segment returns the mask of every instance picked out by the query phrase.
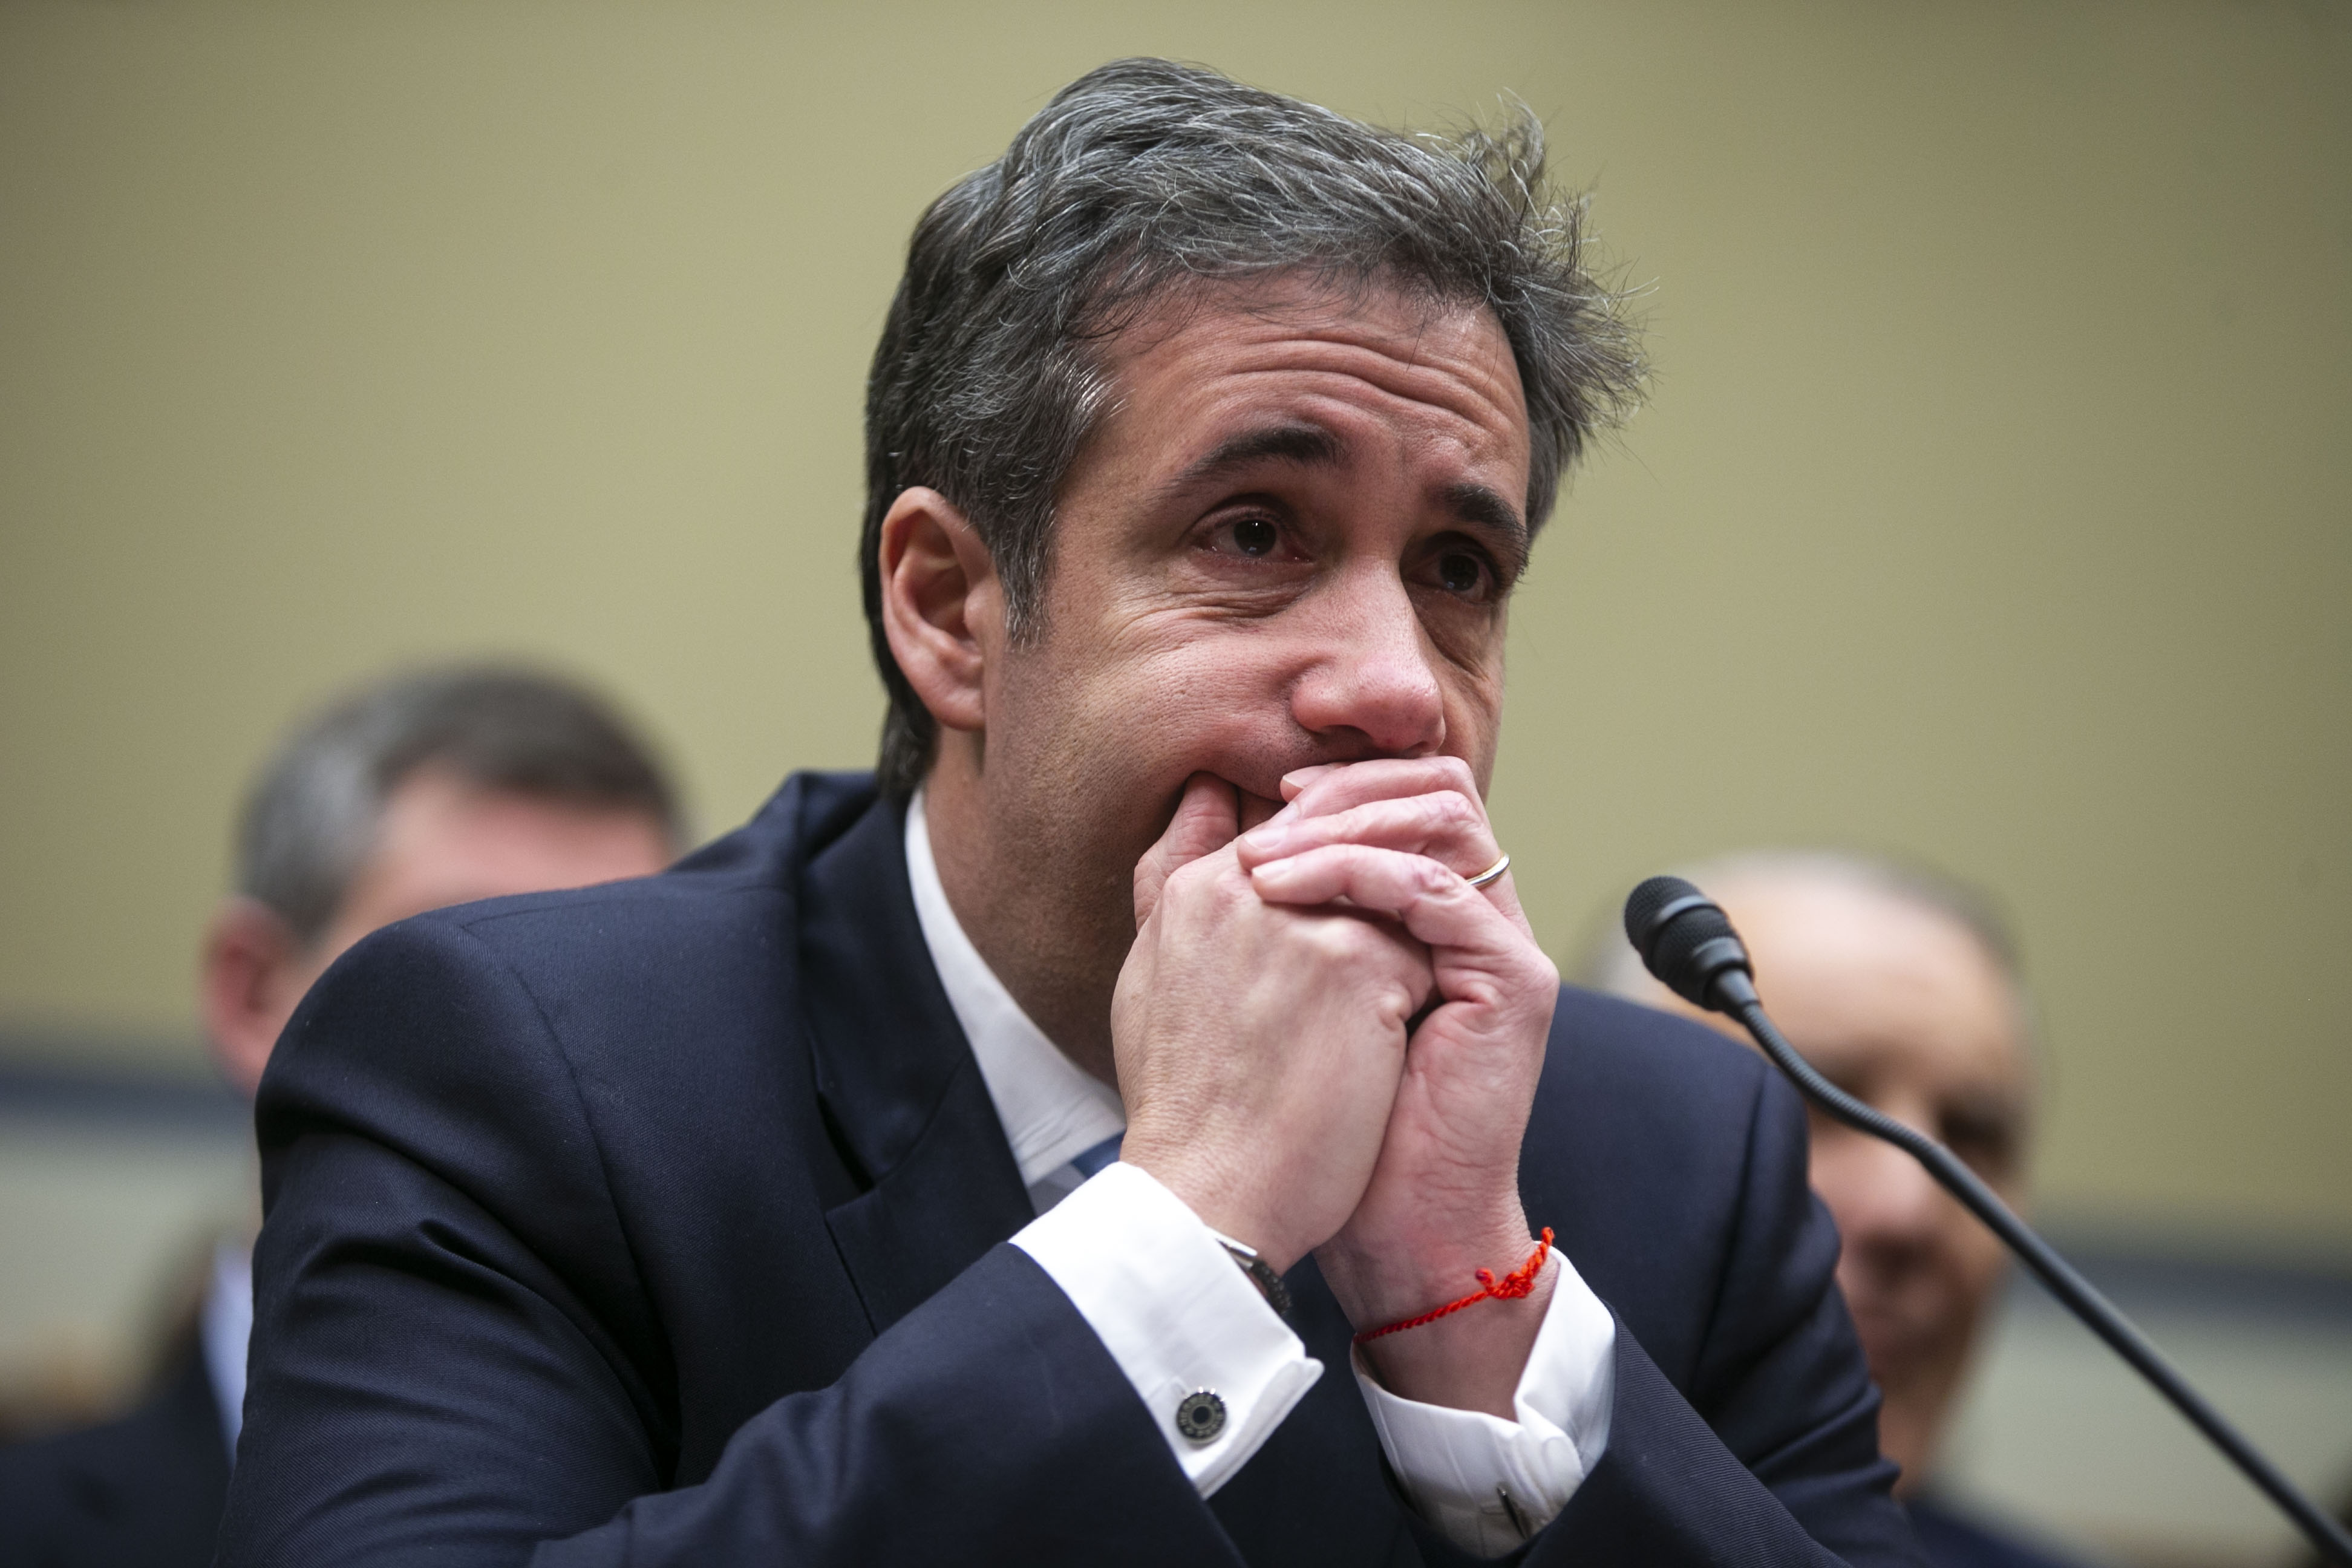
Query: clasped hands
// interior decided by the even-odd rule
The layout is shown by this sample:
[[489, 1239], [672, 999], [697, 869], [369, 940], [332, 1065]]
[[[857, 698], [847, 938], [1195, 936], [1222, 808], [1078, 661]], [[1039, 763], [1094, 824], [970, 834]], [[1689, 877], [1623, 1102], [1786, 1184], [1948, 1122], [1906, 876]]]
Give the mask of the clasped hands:
[[[1500, 856], [1468, 765], [1454, 757], [1328, 764], [1286, 775], [1281, 811], [1244, 834], [1235, 787], [1206, 773], [1190, 779], [1169, 827], [1135, 871], [1138, 937], [1117, 985], [1112, 1017], [1114, 1051], [1129, 1122], [1121, 1158], [1155, 1176], [1214, 1229], [1252, 1245], [1283, 1271], [1309, 1251], [1359, 1331], [1399, 1321], [1474, 1290], [1480, 1267], [1500, 1275], [1522, 1262], [1533, 1245], [1517, 1188], [1517, 1163], [1557, 995], [1557, 972], [1537, 945], [1507, 877], [1480, 890], [1467, 882]], [[1365, 1347], [1375, 1374], [1401, 1396], [1510, 1416], [1512, 1394], [1548, 1304], [1555, 1268], [1524, 1300], [1493, 1302]]]

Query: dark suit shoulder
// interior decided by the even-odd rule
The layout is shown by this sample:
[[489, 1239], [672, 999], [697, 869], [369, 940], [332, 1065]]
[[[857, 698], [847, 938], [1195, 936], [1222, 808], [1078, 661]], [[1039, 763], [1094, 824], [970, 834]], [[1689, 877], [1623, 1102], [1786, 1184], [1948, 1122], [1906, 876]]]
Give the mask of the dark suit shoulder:
[[[575, 889], [497, 899], [429, 912], [371, 933], [329, 968], [289, 1022], [257, 1096], [257, 1129], [265, 1152], [324, 1121], [348, 1123], [438, 1170], [478, 1159], [528, 1125], [536, 1160], [570, 1131], [644, 1142], [653, 1131], [641, 1123], [669, 1099], [696, 1101], [705, 1117], [737, 1073], [776, 1066], [799, 1041], [793, 1004], [793, 879], [805, 856], [872, 803], [865, 777], [801, 774], [787, 783], [751, 823], [658, 876]], [[529, 1172], [503, 1171], [492, 1186], [533, 1185]]]
[[795, 878], [807, 859], [838, 837], [872, 805], [875, 795], [866, 774], [802, 774], [791, 778], [750, 822], [658, 874], [579, 889], [515, 895], [434, 910], [373, 934], [347, 953], [344, 963], [370, 961], [363, 950], [395, 933], [439, 929], [465, 932], [525, 982], [605, 989], [658, 980], [675, 989], [731, 981], [730, 969], [748, 961], [772, 960], [773, 947], [789, 928]]
[[209, 1563], [226, 1495], [230, 1468], [218, 1409], [199, 1354], [192, 1346], [173, 1363], [150, 1401], [114, 1421], [0, 1449], [0, 1568], [68, 1568], [135, 1563], [159, 1568]]
[[1801, 1100], [1759, 1053], [1685, 1017], [1577, 989], [1563, 988], [1523, 1162], [1533, 1222], [1557, 1226], [1570, 1257], [1676, 1386], [1703, 1399], [1709, 1379], [1738, 1374], [1749, 1358], [1792, 1318], [1812, 1312], [1835, 1265], [1836, 1233], [1805, 1182], [1806, 1125]]
[[[654, 1435], [653, 1464], [710, 1454], [756, 1407], [679, 1406], [677, 1358], [739, 1351], [712, 1321], [750, 1292], [779, 1304], [843, 1292], [823, 1215], [856, 1191], [817, 1107], [795, 972], [793, 897], [807, 850], [873, 805], [865, 782], [799, 775], [746, 827], [661, 877], [483, 902], [423, 915], [373, 933], [337, 961], [303, 1000], [266, 1070], [255, 1108], [267, 1218], [257, 1254], [257, 1341], [271, 1330], [279, 1291], [326, 1250], [365, 1247], [411, 1256], [410, 1269], [460, 1292], [481, 1288], [477, 1260], [496, 1255], [510, 1287], [551, 1310], [613, 1375], [613, 1398]], [[831, 1374], [856, 1349], [839, 1336], [812, 1336], [802, 1345]]]
[[1684, 1139], [1719, 1138], [1729, 1129], [1744, 1127], [1756, 1111], [1756, 1100], [1774, 1076], [1760, 1054], [1687, 1017], [1573, 986], [1562, 986], [1555, 1015], [1549, 1068], [1570, 1071], [1591, 1089], [1625, 1095], [1622, 1110], [1643, 1115], [1646, 1131]]

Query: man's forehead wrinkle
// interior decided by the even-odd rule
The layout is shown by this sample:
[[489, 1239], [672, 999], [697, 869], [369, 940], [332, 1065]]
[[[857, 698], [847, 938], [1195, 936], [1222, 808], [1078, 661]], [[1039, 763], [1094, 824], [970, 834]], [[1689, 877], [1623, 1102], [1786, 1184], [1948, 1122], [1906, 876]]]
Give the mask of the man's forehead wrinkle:
[[[1338, 468], [1356, 460], [1360, 419], [1391, 426], [1425, 462], [1425, 500], [1490, 537], [1492, 548], [1524, 565], [1530, 536], [1517, 496], [1532, 457], [1517, 363], [1498, 327], [1471, 310], [1416, 299], [1402, 311], [1380, 310], [1381, 293], [1335, 310], [1297, 297], [1276, 300], [1186, 290], [1131, 321], [1104, 347], [1110, 396], [1088, 444], [1096, 451], [1113, 426], [1171, 434], [1191, 426], [1190, 451], [1170, 451], [1152, 436], [1127, 455], [1145, 467], [1134, 474], [1162, 504], [1179, 504], [1223, 474], [1265, 463]], [[1510, 464], [1517, 478], [1490, 468], [1498, 460]]]
[[1433, 310], [1424, 313], [1416, 323], [1412, 337], [1412, 349], [1405, 363], [1418, 368], [1423, 363], [1423, 346], [1438, 318]]
[[[1244, 323], [1250, 331], [1225, 351], [1232, 355], [1270, 346], [1323, 344], [1377, 356], [1409, 371], [1425, 371], [1472, 385], [1483, 398], [1524, 425], [1527, 417], [1516, 356], [1489, 311], [1475, 306], [1439, 300], [1415, 300], [1409, 328], [1378, 319], [1368, 300], [1333, 300], [1328, 295], [1259, 299], [1181, 290], [1162, 307], [1144, 312], [1117, 333], [1107, 358], [1116, 371], [1128, 372], [1170, 343], [1218, 321]], [[1452, 328], [1464, 342], [1448, 366], [1429, 352], [1430, 340]]]
[[1471, 452], [1491, 452], [1498, 446], [1526, 447], [1526, 421], [1512, 392], [1466, 365], [1412, 362], [1349, 341], [1290, 339], [1282, 347], [1306, 351], [1270, 363], [1226, 363], [1212, 373], [1212, 378], [1235, 387], [1276, 378], [1295, 384], [1288, 395], [1273, 401], [1289, 405], [1278, 416], [1310, 425], [1323, 422], [1298, 405], [1328, 402], [1343, 422], [1369, 410], [1363, 389], [1373, 395], [1369, 409], [1378, 415], [1381, 406], [1402, 415], [1402, 427], [1417, 444], [1435, 437]]

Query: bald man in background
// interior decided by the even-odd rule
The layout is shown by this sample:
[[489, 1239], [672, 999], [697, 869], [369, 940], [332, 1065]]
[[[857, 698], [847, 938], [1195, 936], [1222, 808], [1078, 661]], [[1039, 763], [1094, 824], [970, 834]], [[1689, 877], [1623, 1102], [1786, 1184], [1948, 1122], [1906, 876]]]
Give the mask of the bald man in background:
[[[1875, 858], [1829, 851], [1733, 856], [1686, 873], [1725, 909], [1750, 949], [1760, 997], [1791, 1041], [1823, 1075], [1882, 1111], [1943, 1142], [2013, 1206], [2021, 1206], [2036, 1089], [2031, 1015], [2012, 942], [1986, 897], [1946, 879]], [[1903, 1152], [1813, 1113], [1810, 1180], [1833, 1215], [1843, 1244], [1837, 1272], [1883, 1397], [1881, 1445], [1904, 1470], [1897, 1489], [1937, 1568], [2051, 1568], [2056, 1560], [1960, 1516], [1923, 1493], [1960, 1385], [2008, 1264], [2003, 1246]], [[1593, 943], [1581, 968], [1594, 987], [1693, 1017], [1744, 1041], [1733, 1020], [1690, 1006], [1648, 974], [1632, 948], [1614, 936]]]
[[[578, 887], [658, 872], [677, 855], [680, 831], [673, 791], [643, 742], [598, 700], [570, 684], [525, 671], [475, 667], [403, 675], [359, 689], [293, 731], [255, 784], [244, 807], [237, 852], [237, 889], [216, 909], [204, 942], [198, 1000], [215, 1060], [226, 1082], [249, 1102], [286, 1022], [310, 984], [345, 950], [372, 931], [425, 910], [509, 894]], [[194, 1568], [211, 1563], [241, 1418], [251, 1305], [250, 1233], [220, 1243], [191, 1337], [168, 1354], [150, 1401], [118, 1421], [0, 1451], [0, 1568]]]

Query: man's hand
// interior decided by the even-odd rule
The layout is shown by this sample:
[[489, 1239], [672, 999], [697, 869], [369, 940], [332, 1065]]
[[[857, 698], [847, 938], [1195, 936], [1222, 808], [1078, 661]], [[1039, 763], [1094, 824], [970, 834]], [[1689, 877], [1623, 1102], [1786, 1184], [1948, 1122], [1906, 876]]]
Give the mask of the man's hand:
[[[1480, 890], [1467, 883], [1501, 856], [1468, 767], [1456, 758], [1375, 761], [1301, 771], [1284, 782], [1290, 805], [1236, 843], [1237, 860], [1264, 900], [1301, 909], [1343, 904], [1393, 918], [1430, 951], [1437, 1003], [1413, 1029], [1374, 1170], [1351, 1218], [1317, 1255], [1326, 1279], [1359, 1329], [1399, 1321], [1475, 1290], [1480, 1267], [1500, 1276], [1521, 1264], [1534, 1246], [1517, 1189], [1517, 1161], [1557, 998], [1558, 972], [1537, 945], [1507, 877]], [[1512, 1415], [1512, 1394], [1549, 1301], [1554, 1271], [1547, 1270], [1529, 1298], [1494, 1302], [1367, 1345], [1375, 1372], [1404, 1397]]]
[[1138, 937], [1115, 990], [1112, 1046], [1129, 1123], [1120, 1156], [1157, 1178], [1213, 1228], [1257, 1248], [1279, 1270], [1324, 1243], [1358, 1210], [1381, 1153], [1406, 1053], [1406, 1026], [1433, 993], [1428, 951], [1396, 921], [1330, 906], [1330, 900], [1270, 900], [1253, 886], [1234, 848], [1239, 806], [1234, 786], [1204, 773], [1191, 778], [1166, 834], [1136, 868]]

